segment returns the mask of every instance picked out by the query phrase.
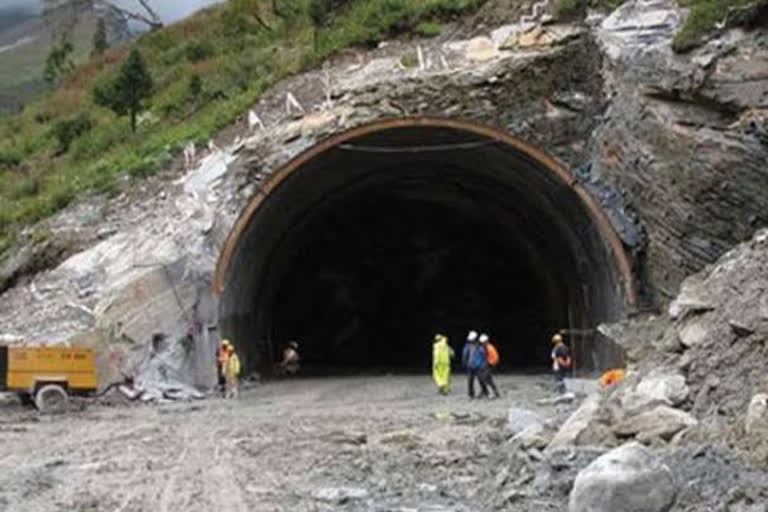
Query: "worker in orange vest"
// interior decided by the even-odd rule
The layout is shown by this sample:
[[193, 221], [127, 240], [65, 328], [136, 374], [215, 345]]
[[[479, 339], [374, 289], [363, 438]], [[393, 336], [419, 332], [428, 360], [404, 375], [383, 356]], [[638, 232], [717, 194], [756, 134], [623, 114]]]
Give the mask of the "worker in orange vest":
[[485, 383], [486, 387], [493, 392], [493, 396], [487, 395], [491, 398], [497, 399], [501, 396], [497, 387], [493, 379], [492, 371], [499, 361], [499, 356], [498, 351], [494, 345], [489, 342], [489, 337], [486, 333], [482, 333], [479, 337], [480, 344], [484, 348], [486, 356], [486, 363], [481, 370], [480, 375], [481, 381]]
[[553, 335], [551, 340], [553, 347], [551, 355], [553, 363], [553, 371], [555, 376], [557, 393], [564, 394], [566, 390], [565, 378], [572, 366], [572, 361], [569, 348], [564, 344], [562, 334], [558, 333]]
[[226, 368], [229, 358], [229, 350], [232, 346], [231, 342], [227, 339], [223, 339], [217, 351], [217, 362], [218, 384], [219, 389], [223, 397], [226, 392]]
[[604, 389], [622, 381], [625, 375], [625, 369], [613, 369], [605, 372], [600, 378], [598, 382], [599, 386]]

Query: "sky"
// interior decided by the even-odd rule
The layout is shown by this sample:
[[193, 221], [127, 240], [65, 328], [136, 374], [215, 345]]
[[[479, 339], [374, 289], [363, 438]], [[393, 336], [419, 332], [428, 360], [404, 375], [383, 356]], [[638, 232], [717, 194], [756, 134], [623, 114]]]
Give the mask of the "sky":
[[[151, 4], [165, 23], [173, 22], [188, 15], [205, 6], [217, 3], [217, 0], [150, 0]], [[0, 9], [10, 7], [28, 7], [32, 9], [39, 9], [40, 5], [40, 0], [0, 0]], [[137, 0], [115, 0], [117, 4], [123, 7], [130, 8], [138, 5]]]

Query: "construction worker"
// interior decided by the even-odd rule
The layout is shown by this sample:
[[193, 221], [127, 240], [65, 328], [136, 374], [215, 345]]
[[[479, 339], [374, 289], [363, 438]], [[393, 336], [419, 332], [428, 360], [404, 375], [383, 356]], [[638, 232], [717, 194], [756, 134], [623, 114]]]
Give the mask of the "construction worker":
[[484, 365], [487, 365], [485, 349], [478, 343], [478, 333], [475, 331], [470, 331], [467, 336], [467, 340], [462, 353], [462, 364], [467, 369], [468, 375], [468, 392], [470, 400], [475, 398], [474, 387], [475, 380], [478, 380], [481, 388], [481, 396], [488, 396], [487, 388], [484, 382], [480, 377], [480, 373]]
[[436, 334], [434, 338], [433, 349], [432, 373], [433, 379], [437, 387], [440, 394], [446, 395], [450, 393], [451, 361], [454, 356], [454, 352], [448, 343], [447, 337], [441, 334]]
[[486, 390], [491, 389], [495, 395], [491, 398], [497, 399], [501, 397], [493, 379], [492, 371], [494, 366], [498, 364], [499, 358], [497, 349], [490, 343], [488, 334], [483, 333], [479, 337], [480, 344], [482, 346], [486, 356], [486, 361], [480, 372], [480, 381], [485, 384]]
[[562, 335], [558, 333], [551, 338], [553, 347], [551, 355], [556, 384], [556, 392], [562, 394], [566, 392], [565, 378], [572, 365], [570, 351], [563, 341]]
[[280, 365], [280, 372], [283, 374], [288, 374], [293, 375], [298, 372], [300, 359], [298, 351], [300, 345], [295, 341], [291, 341], [283, 352], [283, 359]]
[[238, 398], [239, 392], [239, 377], [241, 370], [241, 365], [239, 357], [236, 353], [233, 346], [231, 344], [227, 346], [228, 355], [225, 367], [226, 389], [225, 398]]
[[622, 381], [625, 376], [625, 370], [620, 368], [607, 371], [602, 374], [598, 382], [600, 388], [604, 389]]
[[220, 344], [219, 348], [217, 350], [217, 363], [218, 383], [218, 387], [223, 397], [226, 393], [226, 367], [229, 355], [229, 349], [232, 345], [228, 339], [223, 339]]

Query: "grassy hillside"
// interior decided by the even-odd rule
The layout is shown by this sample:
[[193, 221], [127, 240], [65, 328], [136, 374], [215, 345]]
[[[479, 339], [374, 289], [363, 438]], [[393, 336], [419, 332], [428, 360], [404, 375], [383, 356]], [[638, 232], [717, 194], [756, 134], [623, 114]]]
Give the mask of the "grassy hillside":
[[[93, 87], [114, 73], [129, 49], [120, 47], [79, 67], [57, 90], [27, 106], [21, 115], [0, 119], [0, 252], [11, 245], [20, 226], [47, 217], [65, 206], [83, 191], [114, 192], [118, 176], [144, 177], [169, 161], [188, 140], [204, 141], [252, 105], [269, 86], [289, 75], [317, 65], [324, 58], [350, 45], [373, 45], [385, 38], [432, 21], [431, 33], [438, 32], [434, 24], [478, 7], [486, 0], [336, 0], [328, 25], [315, 36], [308, 14], [309, 0], [283, 1], [281, 17], [272, 11], [273, 0], [237, 0], [238, 10], [228, 4], [209, 9], [159, 31], [145, 34], [135, 44], [149, 65], [155, 85], [146, 121], [140, 125], [137, 133], [131, 134], [128, 120], [93, 104]], [[55, 134], [61, 123], [85, 116], [93, 127], [62, 146]], [[201, 77], [202, 89], [195, 97], [190, 86], [194, 75]]]
[[[130, 132], [129, 121], [93, 104], [93, 88], [114, 74], [129, 49], [117, 48], [80, 66], [58, 89], [26, 107], [19, 116], [0, 118], [0, 260], [22, 227], [57, 212], [84, 191], [114, 193], [120, 176], [138, 180], [169, 162], [187, 140], [204, 141], [250, 107], [268, 87], [284, 77], [318, 65], [325, 58], [350, 45], [374, 45], [382, 39], [410, 31], [430, 36], [440, 33], [441, 23], [478, 8], [487, 0], [333, 0], [325, 26], [316, 35], [309, 16], [309, 0], [231, 0], [227, 4], [208, 9], [167, 28], [143, 35], [135, 44], [148, 63], [155, 85], [147, 116], [136, 134]], [[746, 4], [752, 0], [683, 0], [693, 11], [680, 37], [687, 41], [698, 37], [725, 16], [729, 6]], [[562, 12], [583, 13], [587, 7], [614, 8], [620, 0], [558, 0]], [[83, 128], [75, 133], [61, 128], [75, 125]], [[66, 132], [72, 136], [64, 142], [56, 135]], [[272, 12], [275, 4], [281, 6], [281, 13]]]

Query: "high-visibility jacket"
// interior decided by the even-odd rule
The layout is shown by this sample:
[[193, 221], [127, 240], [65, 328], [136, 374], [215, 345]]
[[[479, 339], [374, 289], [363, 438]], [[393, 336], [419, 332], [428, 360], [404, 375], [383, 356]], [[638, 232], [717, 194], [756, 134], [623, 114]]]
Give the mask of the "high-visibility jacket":
[[433, 379], [436, 385], [441, 388], [449, 385], [450, 381], [451, 365], [452, 349], [447, 343], [445, 339], [433, 343]]
[[601, 376], [598, 382], [601, 388], [605, 388], [610, 386], [623, 380], [626, 372], [622, 369], [614, 369], [606, 372]]
[[236, 377], [240, 375], [241, 369], [241, 365], [239, 357], [236, 353], [232, 353], [229, 357], [225, 365], [225, 371], [227, 376], [232, 377]]

